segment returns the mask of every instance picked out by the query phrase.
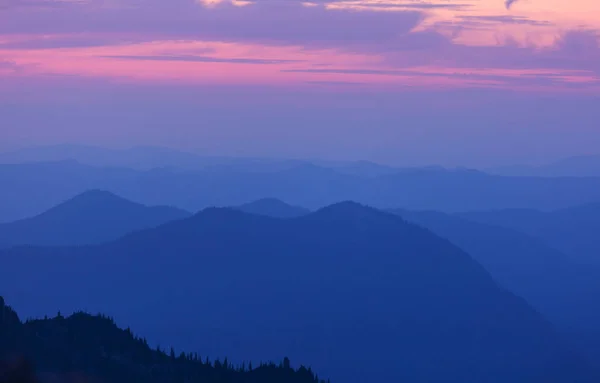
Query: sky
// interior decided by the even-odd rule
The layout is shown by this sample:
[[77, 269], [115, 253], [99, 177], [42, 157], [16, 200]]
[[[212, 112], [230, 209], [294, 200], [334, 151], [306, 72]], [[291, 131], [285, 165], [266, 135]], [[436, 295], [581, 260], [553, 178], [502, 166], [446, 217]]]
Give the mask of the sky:
[[368, 160], [400, 165], [491, 166], [516, 163], [540, 163], [572, 155], [600, 153], [600, 2], [592, 0], [317, 0], [0, 0], [0, 151], [25, 146], [71, 142], [107, 146], [160, 145], [221, 155]]

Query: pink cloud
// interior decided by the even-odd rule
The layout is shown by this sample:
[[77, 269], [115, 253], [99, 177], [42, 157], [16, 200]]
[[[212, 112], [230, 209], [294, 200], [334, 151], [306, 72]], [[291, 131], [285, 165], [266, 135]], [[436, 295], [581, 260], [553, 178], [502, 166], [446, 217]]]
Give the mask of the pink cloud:
[[[314, 3], [308, 7], [299, 2], [258, 2], [241, 7], [229, 2], [211, 2], [207, 7], [194, 0], [97, 1], [11, 0], [0, 14], [0, 59], [22, 69], [18, 72], [4, 68], [1, 74], [26, 76], [63, 75], [110, 78], [122, 81], [168, 81], [219, 84], [316, 84], [335, 83], [372, 85], [379, 87], [507, 87], [513, 89], [596, 90], [599, 75], [600, 51], [597, 32], [593, 30], [568, 30], [548, 45], [524, 44], [511, 34], [493, 43], [474, 44], [467, 36], [474, 31], [499, 28], [537, 28], [545, 33], [554, 23], [519, 14], [503, 15], [486, 0], [479, 5], [471, 0], [456, 4], [432, 0], [425, 2], [358, 0]], [[445, 20], [454, 20], [460, 28], [449, 35]]]

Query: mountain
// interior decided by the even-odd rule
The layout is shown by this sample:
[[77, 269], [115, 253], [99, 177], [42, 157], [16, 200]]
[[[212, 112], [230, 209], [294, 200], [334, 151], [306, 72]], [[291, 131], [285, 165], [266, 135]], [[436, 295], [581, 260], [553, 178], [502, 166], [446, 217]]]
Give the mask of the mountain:
[[[469, 253], [477, 261], [483, 265], [500, 285], [524, 298], [549, 319], [574, 342], [579, 343], [581, 337], [590, 338], [600, 334], [600, 304], [597, 299], [600, 294], [600, 268], [577, 263], [564, 254], [536, 238], [512, 229], [474, 222], [452, 215], [437, 212], [393, 210], [408, 221], [418, 224], [449, 240]], [[600, 366], [600, 351], [588, 353]], [[595, 347], [600, 346], [600, 342], [596, 342]], [[586, 347], [591, 351], [593, 347]]]
[[[42, 382], [78, 382], [87, 381], [121, 383], [143, 382], [147, 383], [196, 381], [210, 383], [269, 383], [273, 382], [308, 383], [321, 383], [312, 371], [304, 367], [293, 369], [287, 357], [278, 365], [271, 363], [258, 365], [255, 369], [244, 366], [234, 366], [226, 360], [213, 362], [203, 359], [196, 353], [175, 353], [172, 348], [169, 354], [159, 349], [151, 349], [145, 339], [135, 336], [130, 329], [120, 329], [111, 318], [103, 315], [92, 315], [81, 312], [65, 317], [59, 314], [52, 318], [39, 319], [22, 322], [15, 311], [4, 303], [4, 299], [0, 296], [0, 357], [15, 354], [25, 355], [33, 364], [11, 363], [0, 363], [0, 378], [3, 383], [36, 383], [38, 377]], [[37, 377], [32, 369], [33, 365], [38, 368]]]
[[553, 177], [596, 177], [600, 176], [600, 155], [589, 155], [587, 156], [580, 156], [570, 157], [548, 164], [537, 166], [530, 166], [520, 165], [500, 167], [485, 170], [493, 174], [509, 176], [530, 176]]
[[274, 198], [266, 198], [239, 206], [235, 209], [251, 214], [263, 215], [276, 218], [293, 218], [302, 216], [310, 213], [310, 210], [301, 207], [289, 205], [282, 201]]
[[0, 222], [13, 221], [38, 214], [74, 195], [90, 189], [101, 189], [147, 205], [170, 205], [189, 211], [196, 211], [213, 206], [236, 206], [268, 196], [313, 210], [343, 200], [353, 200], [380, 208], [402, 207], [413, 210], [425, 209], [452, 212], [513, 208], [529, 208], [552, 210], [600, 200], [600, 178], [561, 178], [501, 177], [464, 169], [450, 170], [434, 168], [405, 169], [396, 173], [374, 176], [363, 176], [340, 173], [334, 169], [308, 164], [297, 164], [281, 169], [266, 171], [251, 171], [234, 167], [214, 167], [193, 171], [164, 168], [145, 171], [111, 167], [91, 167], [72, 161], [63, 162], [0, 165]]
[[547, 212], [543, 212], [531, 209], [512, 209], [463, 213], [459, 215], [472, 221], [510, 228], [517, 230], [540, 239], [566, 254], [573, 260], [585, 264], [591, 264], [600, 265], [600, 223], [600, 203], [593, 203]]
[[35, 217], [5, 224], [0, 224], [0, 246], [28, 245], [47, 246], [96, 244], [113, 240], [134, 231], [158, 226], [167, 222], [188, 217], [190, 214], [182, 210], [165, 206], [149, 207], [126, 200], [108, 192], [97, 190], [91, 190], [83, 193]]
[[[402, 217], [406, 220], [424, 227], [447, 239], [468, 253], [487, 270], [500, 285], [524, 298], [567, 333], [572, 329], [579, 329], [589, 334], [600, 333], [600, 305], [595, 298], [600, 295], [600, 268], [592, 267], [575, 262], [568, 256], [548, 245], [540, 239], [513, 229], [475, 222], [454, 215], [431, 211], [412, 211], [400, 209], [387, 210]], [[275, 217], [280, 217], [277, 211], [266, 209], [256, 209], [246, 212]]]
[[228, 355], [233, 360], [276, 360], [281, 354], [308, 364], [334, 381], [360, 383], [377, 381], [454, 383], [471, 382], [545, 382], [597, 382], [598, 378], [583, 359], [572, 352], [552, 325], [522, 299], [499, 287], [483, 267], [455, 245], [394, 215], [349, 202], [336, 204], [301, 217], [282, 220], [223, 208], [208, 208], [195, 216], [129, 235], [114, 242], [97, 246], [58, 248], [15, 248], [1, 252], [0, 289], [23, 315], [36, 316], [59, 309], [66, 313], [82, 309], [112, 313], [117, 323], [127, 323], [148, 336], [149, 341], [199, 351], [214, 358]]

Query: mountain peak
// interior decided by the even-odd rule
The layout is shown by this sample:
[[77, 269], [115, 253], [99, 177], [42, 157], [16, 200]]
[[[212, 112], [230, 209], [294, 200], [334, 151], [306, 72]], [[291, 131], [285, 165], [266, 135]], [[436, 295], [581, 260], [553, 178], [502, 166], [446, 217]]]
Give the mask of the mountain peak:
[[76, 200], [96, 201], [119, 200], [124, 200], [124, 199], [111, 192], [105, 190], [99, 189], [90, 189], [79, 194], [72, 198], [71, 201]]
[[190, 214], [186, 212], [172, 207], [149, 207], [126, 199], [104, 190], [93, 189], [84, 192], [34, 217], [0, 225], [0, 243], [4, 246], [32, 245], [49, 246], [77, 245], [94, 244], [116, 239], [128, 233], [146, 228], [156, 227], [170, 221], [185, 218]]
[[43, 213], [40, 215], [45, 215], [59, 211], [63, 213], [71, 212], [78, 215], [86, 213], [90, 208], [94, 211], [105, 208], [110, 208], [112, 209], [122, 207], [126, 205], [132, 207], [143, 207], [143, 205], [128, 200], [108, 191], [97, 189], [91, 189], [81, 193]]

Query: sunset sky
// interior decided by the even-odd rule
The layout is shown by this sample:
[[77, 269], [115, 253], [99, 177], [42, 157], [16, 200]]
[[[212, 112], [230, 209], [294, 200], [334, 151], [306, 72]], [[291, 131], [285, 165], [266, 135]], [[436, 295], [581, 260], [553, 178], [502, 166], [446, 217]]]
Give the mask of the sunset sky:
[[519, 0], [506, 3], [502, 0], [320, 0], [312, 1], [286, 0], [0, 0], [0, 149], [68, 142], [93, 143], [109, 146], [163, 145], [211, 154], [344, 159], [363, 159], [406, 165], [440, 163], [446, 165], [483, 166], [523, 162], [536, 163], [576, 154], [600, 154], [600, 33], [600, 2], [596, 0]]

